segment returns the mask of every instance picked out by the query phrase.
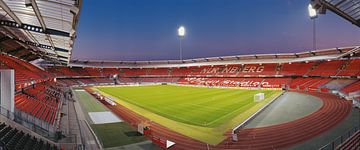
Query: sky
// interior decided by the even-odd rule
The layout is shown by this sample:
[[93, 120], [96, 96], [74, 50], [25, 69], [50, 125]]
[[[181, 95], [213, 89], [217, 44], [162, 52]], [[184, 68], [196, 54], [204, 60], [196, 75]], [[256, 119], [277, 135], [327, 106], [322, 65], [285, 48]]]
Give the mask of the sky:
[[[129, 60], [133, 61], [142, 60], [170, 60], [179, 59], [179, 52], [180, 42], [177, 33], [177, 28], [182, 24], [186, 29], [186, 35], [182, 41], [183, 59], [249, 54], [282, 53], [308, 51], [313, 49], [313, 21], [309, 18], [307, 8], [310, 0], [85, 0], [83, 4], [77, 31], [77, 36], [73, 50], [72, 59], [87, 60], [111, 60], [120, 61]], [[316, 44], [319, 49], [360, 45], [360, 28], [327, 10], [326, 15], [321, 15], [315, 20], [316, 26]]]

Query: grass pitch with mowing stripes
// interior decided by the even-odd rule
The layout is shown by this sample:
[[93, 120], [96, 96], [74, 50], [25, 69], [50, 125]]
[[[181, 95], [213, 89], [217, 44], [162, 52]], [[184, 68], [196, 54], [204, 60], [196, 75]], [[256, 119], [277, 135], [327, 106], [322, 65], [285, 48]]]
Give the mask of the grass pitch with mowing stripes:
[[[151, 86], [134, 86], [112, 87], [95, 87], [104, 94], [118, 99], [116, 102], [154, 121], [180, 133], [211, 144], [216, 144], [220, 142], [225, 138], [223, 134], [230, 129], [231, 129], [246, 119], [267, 103], [277, 96], [282, 93], [282, 91], [276, 90], [249, 90], [239, 89], [217, 88], [210, 88], [167, 85], [155, 85]], [[258, 103], [254, 102], [254, 95], [258, 93], [265, 93], [265, 100]]]

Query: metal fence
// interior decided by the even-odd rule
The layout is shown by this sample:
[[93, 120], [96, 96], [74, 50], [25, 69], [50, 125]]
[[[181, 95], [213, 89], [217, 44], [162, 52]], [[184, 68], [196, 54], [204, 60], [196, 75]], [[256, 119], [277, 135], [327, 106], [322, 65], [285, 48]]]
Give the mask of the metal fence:
[[13, 113], [5, 108], [0, 106], [0, 111], [1, 115], [5, 117], [22, 125], [32, 131], [38, 134], [53, 140], [56, 138], [57, 129], [51, 124], [33, 116], [29, 114], [19, 110], [15, 108]]
[[349, 138], [360, 129], [360, 126], [356, 126], [358, 127], [355, 127], [348, 131], [342, 135], [338, 137], [329, 143], [320, 148], [319, 150], [333, 150], [335, 149], [345, 141]]

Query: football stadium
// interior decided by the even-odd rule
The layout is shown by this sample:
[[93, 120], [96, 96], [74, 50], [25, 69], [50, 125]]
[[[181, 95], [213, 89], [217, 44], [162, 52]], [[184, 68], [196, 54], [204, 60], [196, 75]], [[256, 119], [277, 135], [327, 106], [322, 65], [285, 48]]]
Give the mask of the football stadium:
[[210, 0], [206, 1], [186, 0], [150, 0], [94, 1], [72, 0], [0, 0], [0, 150], [96, 150], [100, 149], [153, 150], [169, 149], [178, 150], [212, 150], [233, 149], [260, 150], [279, 149], [302, 150], [360, 150], [360, 0], [348, 0], [268, 1], [263, 0], [247, 1], [236, 1]]

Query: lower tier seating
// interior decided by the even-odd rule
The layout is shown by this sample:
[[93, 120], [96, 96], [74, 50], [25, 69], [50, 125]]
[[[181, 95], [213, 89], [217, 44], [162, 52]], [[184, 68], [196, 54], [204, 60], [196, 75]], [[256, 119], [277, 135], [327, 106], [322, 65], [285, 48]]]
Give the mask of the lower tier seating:
[[359, 130], [348, 139], [335, 149], [340, 150], [356, 150], [360, 149], [360, 130]]
[[360, 92], [360, 80], [356, 82], [349, 85], [342, 89], [343, 92], [345, 93]]
[[58, 113], [61, 106], [61, 102], [60, 99], [62, 95], [62, 93], [59, 89], [52, 85], [51, 84], [53, 83], [51, 83], [47, 82], [43, 84], [43, 83], [35, 85], [22, 91], [22, 93], [19, 93], [15, 95], [15, 108], [22, 111], [27, 113], [39, 119], [47, 122], [50, 124], [54, 124], [58, 117]]
[[5, 146], [1, 147], [0, 145], [0, 149], [13, 150], [58, 150], [60, 149], [56, 146], [40, 139], [38, 139], [17, 129], [7, 125], [5, 123], [1, 123], [3, 124], [0, 124], [0, 142]]

